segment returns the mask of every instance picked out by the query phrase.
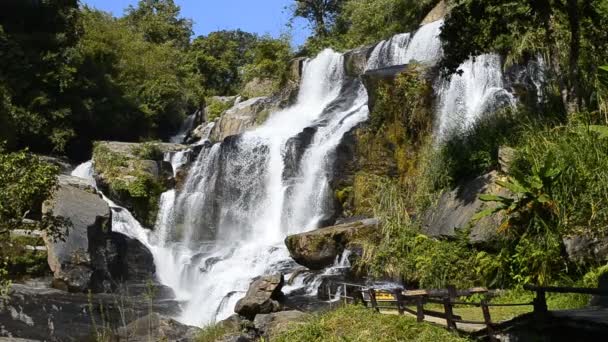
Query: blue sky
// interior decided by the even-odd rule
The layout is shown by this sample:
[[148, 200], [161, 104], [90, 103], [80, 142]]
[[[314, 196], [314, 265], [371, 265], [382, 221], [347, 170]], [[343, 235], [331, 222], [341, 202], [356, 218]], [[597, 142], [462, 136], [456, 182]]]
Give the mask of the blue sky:
[[[181, 8], [182, 16], [194, 20], [194, 29], [195, 35], [204, 35], [210, 32], [225, 29], [235, 29], [239, 28], [245, 31], [263, 34], [270, 34], [275, 37], [287, 32], [286, 24], [289, 19], [289, 12], [285, 7], [292, 4], [294, 0], [174, 0]], [[121, 16], [129, 5], [136, 5], [138, 0], [80, 0], [85, 4], [111, 13], [116, 16]], [[309, 31], [302, 20], [297, 20], [292, 31], [293, 43], [297, 46], [302, 44], [308, 35]]]

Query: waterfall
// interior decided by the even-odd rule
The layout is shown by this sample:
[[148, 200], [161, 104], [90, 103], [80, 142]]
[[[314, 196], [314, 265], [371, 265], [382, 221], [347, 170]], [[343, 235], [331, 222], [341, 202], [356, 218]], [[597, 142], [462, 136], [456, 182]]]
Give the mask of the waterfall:
[[394, 36], [388, 40], [382, 41], [375, 46], [369, 58], [367, 68], [369, 70], [377, 69], [394, 65], [404, 64], [407, 62], [405, 54], [407, 50], [407, 46], [410, 40], [410, 33], [402, 33]]
[[443, 21], [439, 20], [420, 27], [413, 36], [409, 33], [398, 34], [387, 40], [381, 42], [376, 45], [369, 56], [366, 70], [373, 70], [398, 65], [403, 65], [415, 60], [422, 63], [432, 63], [441, 57], [441, 44], [439, 37]]
[[469, 128], [484, 114], [493, 112], [503, 107], [515, 104], [515, 97], [504, 88], [500, 55], [486, 54], [467, 61], [460, 66], [461, 74], [453, 74], [449, 82], [443, 81], [438, 91], [440, 100], [437, 116], [437, 139], [443, 139], [451, 134], [461, 132]]
[[[312, 230], [329, 221], [333, 213], [333, 194], [329, 185], [336, 149], [345, 134], [368, 118], [367, 93], [360, 80], [345, 75], [343, 55], [326, 49], [316, 57], [304, 63], [299, 93], [295, 105], [272, 114], [262, 126], [212, 145], [205, 142], [206, 136], [196, 145], [203, 145], [189, 169], [188, 175], [179, 190], [170, 190], [162, 194], [154, 231], [144, 229], [128, 211], [107, 199], [113, 213], [113, 229], [143, 242], [154, 256], [159, 281], [172, 288], [183, 305], [178, 321], [199, 326], [223, 319], [232, 314], [236, 301], [243, 296], [254, 277], [271, 273], [291, 274], [297, 267], [283, 243], [287, 235]], [[440, 86], [439, 126], [442, 130], [451, 127], [451, 115], [461, 116], [471, 122], [485, 110], [488, 98], [507, 93], [502, 89], [501, 76], [495, 69], [496, 58], [488, 55], [464, 65], [465, 73]], [[406, 34], [398, 35], [375, 46], [366, 69], [372, 69], [406, 63], [412, 60], [431, 64], [442, 55], [438, 36], [442, 21], [422, 26], [414, 35]], [[314, 296], [323, 276], [336, 275], [349, 266], [349, 251], [345, 251], [336, 261], [334, 266], [317, 275], [303, 275], [288, 286], [287, 293], [299, 290]], [[164, 159], [171, 162], [175, 172], [190, 159], [191, 151], [166, 154]], [[90, 162], [77, 167], [73, 175], [93, 180], [92, 166]]]

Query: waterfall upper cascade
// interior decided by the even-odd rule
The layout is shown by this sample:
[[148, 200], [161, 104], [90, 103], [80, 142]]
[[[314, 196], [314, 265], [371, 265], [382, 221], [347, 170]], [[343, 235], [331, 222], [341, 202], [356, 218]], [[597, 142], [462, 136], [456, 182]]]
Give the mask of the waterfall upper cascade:
[[[180, 322], [201, 326], [232, 315], [236, 301], [244, 294], [253, 278], [263, 274], [292, 272], [296, 266], [282, 242], [287, 235], [315, 229], [331, 216], [333, 200], [329, 183], [334, 161], [334, 153], [343, 136], [368, 117], [367, 92], [359, 79], [346, 76], [344, 70], [344, 55], [325, 49], [316, 58], [305, 61], [298, 99], [293, 106], [272, 114], [263, 126], [202, 149], [192, 166], [180, 191], [170, 190], [162, 195], [155, 229], [151, 231], [142, 228], [129, 212], [106, 199], [113, 210], [113, 229], [142, 241], [154, 254], [159, 281], [173, 289], [178, 299], [184, 303]], [[441, 53], [439, 38], [440, 21], [422, 27], [412, 36], [403, 33], [376, 46], [368, 62], [367, 69], [391, 66], [415, 60], [429, 64], [439, 58]], [[442, 90], [444, 98], [440, 117], [445, 121], [443, 113], [449, 111], [450, 102], [461, 104], [448, 95], [451, 91], [469, 96], [473, 103], [465, 108], [480, 108], [490, 96], [476, 88], [493, 89], [488, 83], [496, 74], [494, 70], [483, 70], [489, 63], [471, 66], [471, 75], [465, 75], [461, 83]], [[314, 294], [319, 282], [295, 281], [284, 290], [288, 292], [303, 288], [310, 294]], [[89, 162], [78, 167], [72, 175], [92, 179], [92, 166]], [[164, 156], [173, 164], [175, 170], [186, 162], [185, 154], [178, 153]], [[348, 265], [348, 255], [343, 255], [327, 273], [337, 272]]]

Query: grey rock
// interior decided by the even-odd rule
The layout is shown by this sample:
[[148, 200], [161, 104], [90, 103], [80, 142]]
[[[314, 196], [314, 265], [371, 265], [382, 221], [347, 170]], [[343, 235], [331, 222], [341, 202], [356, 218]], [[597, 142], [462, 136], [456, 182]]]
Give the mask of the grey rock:
[[588, 262], [601, 264], [608, 261], [608, 237], [597, 237], [578, 235], [568, 236], [563, 238], [563, 243], [569, 260], [578, 263], [583, 263]]
[[269, 313], [278, 311], [282, 308], [279, 302], [282, 298], [283, 295], [281, 291], [284, 284], [284, 279], [283, 275], [278, 274], [276, 275], [268, 275], [260, 277], [252, 282], [244, 298], [240, 299], [235, 306], [235, 312], [244, 317], [251, 320], [258, 314], [263, 313]]
[[212, 141], [223, 141], [226, 137], [242, 133], [248, 129], [256, 126], [256, 121], [260, 115], [264, 115], [269, 109], [271, 107], [270, 98], [266, 97], [256, 97], [243, 102], [238, 103], [223, 114], [217, 122], [212, 131], [210, 137]]
[[471, 222], [474, 215], [479, 212], [494, 204], [481, 201], [478, 197], [483, 194], [495, 194], [505, 196], [509, 196], [508, 191], [494, 183], [498, 178], [497, 172], [491, 172], [464, 184], [452, 191], [444, 193], [440, 198], [437, 204], [431, 207], [422, 217], [422, 231], [427, 235], [437, 237], [451, 237], [455, 236], [458, 229], [463, 229], [471, 226], [471, 232], [469, 238], [472, 243], [484, 243], [496, 238], [497, 234], [496, 230], [502, 221], [502, 216], [498, 214], [486, 217], [476, 222]]
[[426, 16], [423, 20], [420, 25], [424, 25], [443, 19], [448, 13], [448, 8], [447, 4], [445, 0], [441, 0]]
[[[144, 143], [117, 142], [118, 141], [99, 141], [95, 143], [100, 147], [108, 149], [111, 152], [116, 153], [128, 158], [139, 158], [134, 154], [140, 147]], [[174, 152], [182, 151], [188, 149], [188, 146], [179, 144], [168, 143], [160, 142], [147, 143], [154, 145], [161, 153]], [[162, 160], [162, 156], [158, 156], [161, 158], [158, 161]]]
[[507, 174], [509, 171], [510, 166], [515, 158], [516, 150], [510, 147], [504, 146], [499, 147], [498, 156], [500, 166], [500, 170], [504, 173]]
[[115, 337], [120, 340], [137, 342], [160, 341], [167, 341], [188, 342], [197, 340], [197, 335], [201, 332], [200, 328], [182, 324], [168, 317], [165, 317], [157, 313], [152, 313], [134, 321], [124, 327], [118, 329]]
[[291, 256], [296, 262], [313, 270], [319, 270], [332, 265], [338, 255], [341, 255], [344, 249], [356, 249], [359, 241], [363, 240], [368, 241], [372, 241], [376, 238], [378, 230], [378, 220], [374, 219], [367, 219], [354, 222], [323, 228], [300, 234], [291, 235], [286, 238], [285, 243], [289, 251]]
[[48, 253], [48, 262], [55, 279], [54, 283], [57, 287], [76, 292], [83, 292], [90, 289], [90, 281], [94, 271], [93, 265], [100, 249], [104, 249], [104, 245], [93, 245], [92, 241], [105, 241], [104, 236], [110, 231], [111, 219], [111, 212], [109, 207], [99, 194], [78, 188], [63, 182], [53, 194], [51, 198], [43, 204], [43, 213], [52, 215], [66, 219], [71, 223], [71, 227], [64, 229], [64, 240], [54, 240], [45, 234], [44, 238]]
[[139, 318], [149, 314], [150, 310], [164, 316], [172, 316], [179, 313], [179, 307], [177, 302], [164, 298], [157, 298], [150, 300], [143, 296], [130, 296], [126, 297], [121, 295], [70, 293], [54, 289], [33, 287], [15, 284], [11, 288], [6, 299], [0, 301], [0, 336], [4, 337], [51, 341], [85, 341], [94, 340], [95, 328], [100, 329], [104, 326], [110, 330], [115, 330]]
[[272, 340], [273, 337], [287, 330], [294, 325], [304, 323], [309, 317], [309, 315], [300, 311], [291, 310], [293, 311], [285, 311], [267, 314], [259, 314], [255, 317], [254, 324], [259, 333], [267, 338]]
[[357, 48], [344, 53], [344, 68], [347, 75], [353, 77], [357, 77], [365, 73], [369, 56], [373, 50], [374, 46], [372, 45]]

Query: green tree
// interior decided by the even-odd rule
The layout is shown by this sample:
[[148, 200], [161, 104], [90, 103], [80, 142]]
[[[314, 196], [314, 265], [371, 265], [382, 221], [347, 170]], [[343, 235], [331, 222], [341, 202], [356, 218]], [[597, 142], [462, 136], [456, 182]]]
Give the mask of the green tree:
[[329, 34], [331, 26], [338, 15], [345, 0], [295, 0], [295, 4], [293, 10], [293, 17], [300, 17], [306, 19], [311, 25], [314, 30], [317, 37], [325, 37]]
[[189, 62], [193, 71], [199, 76], [203, 86], [209, 95], [232, 95], [238, 92], [242, 84], [241, 69], [243, 66], [251, 62], [251, 57], [248, 52], [258, 40], [256, 35], [239, 30], [232, 31], [221, 31], [213, 32], [206, 36], [200, 36], [194, 39], [188, 53], [188, 64]]
[[192, 33], [192, 21], [184, 18], [180, 18], [180, 7], [176, 5], [173, 0], [139, 0], [137, 7], [129, 6], [126, 12], [125, 20], [131, 25], [135, 27], [137, 31], [142, 32], [146, 41], [156, 44], [170, 43], [176, 46], [183, 48], [188, 47]]
[[[42, 202], [48, 198], [56, 186], [56, 176], [58, 172], [58, 168], [41, 160], [27, 151], [8, 153], [0, 145], [0, 237], [7, 236], [12, 229], [22, 228], [24, 218], [29, 215], [39, 215]], [[54, 219], [49, 214], [41, 219], [35, 228], [42, 229], [53, 235], [58, 235], [60, 227], [63, 223]], [[3, 237], [1, 241], [8, 241]]]
[[582, 1], [576, 0], [559, 1], [555, 0], [459, 0], [454, 6], [447, 18], [441, 35], [444, 51], [442, 67], [448, 74], [457, 70], [459, 65], [469, 58], [488, 52], [497, 52], [506, 55], [509, 62], [517, 62], [532, 55], [542, 55], [547, 60], [552, 81], [556, 84], [565, 110], [572, 113], [583, 107], [589, 108], [594, 91], [593, 80], [597, 72], [597, 68], [605, 59], [605, 50], [608, 46], [608, 36], [605, 31], [598, 28], [607, 23], [608, 17], [605, 1], [597, 0]]
[[60, 152], [75, 133], [69, 124], [69, 118], [72, 113], [70, 105], [62, 95], [73, 85], [76, 70], [73, 63], [76, 53], [75, 47], [81, 33], [78, 23], [79, 17], [77, 0], [60, 0], [56, 1], [5, 1], [0, 4], [0, 85], [2, 98], [0, 107], [1, 121], [11, 128], [14, 137], [6, 137], [19, 147], [30, 146], [36, 150], [49, 151], [51, 148]]

